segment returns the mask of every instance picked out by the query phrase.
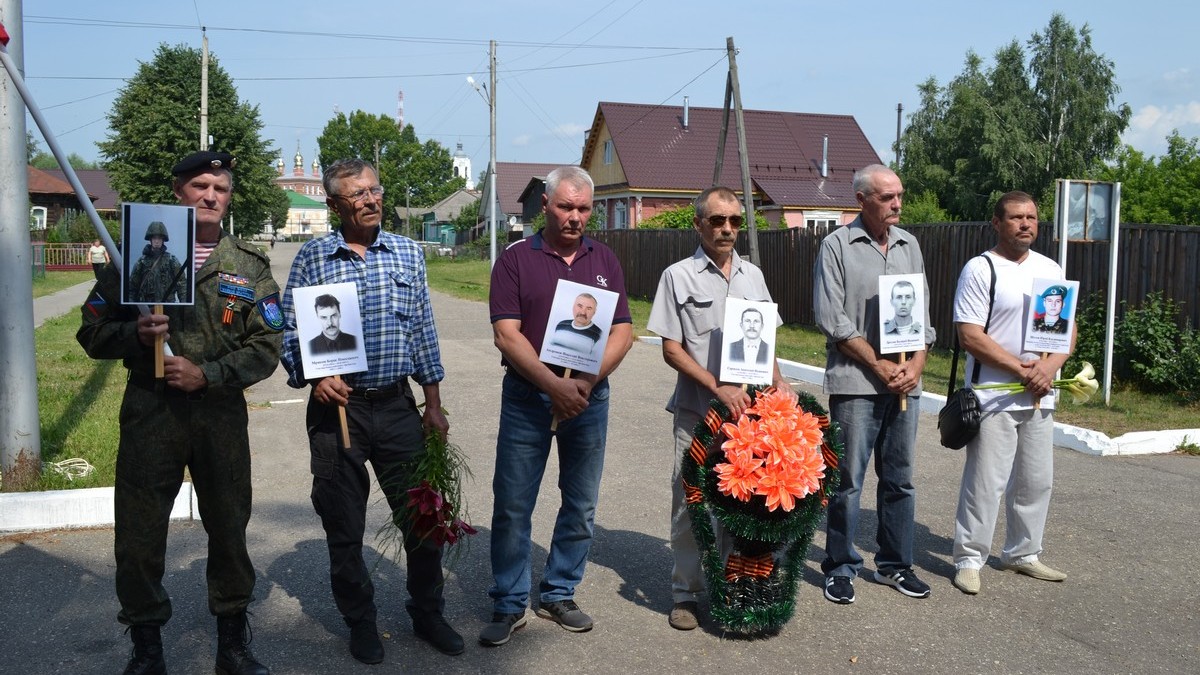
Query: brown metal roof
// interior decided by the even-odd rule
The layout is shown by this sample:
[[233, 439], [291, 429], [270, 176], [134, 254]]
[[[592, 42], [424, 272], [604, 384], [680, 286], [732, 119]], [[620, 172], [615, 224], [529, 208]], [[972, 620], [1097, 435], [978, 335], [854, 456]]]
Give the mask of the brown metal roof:
[[[110, 187], [107, 172], [102, 169], [76, 169], [75, 172], [84, 188], [92, 197], [95, 208], [99, 210], [117, 210], [120, 200], [116, 191]], [[46, 170], [46, 173], [68, 184], [65, 174], [61, 169]]]
[[74, 191], [70, 184], [64, 180], [51, 175], [47, 172], [27, 165], [28, 192], [32, 194], [73, 195]]
[[548, 173], [563, 165], [550, 163], [497, 162], [497, 190], [500, 200], [500, 210], [507, 215], [521, 215], [522, 207], [519, 200], [531, 178], [536, 177], [544, 178]]
[[[850, 186], [854, 170], [881, 162], [853, 116], [757, 110], [745, 110], [744, 115], [751, 176], [773, 204], [857, 208]], [[690, 107], [687, 128], [682, 127], [683, 107], [606, 102], [599, 103], [582, 164], [589, 167], [592, 155], [601, 150], [593, 139], [600, 137], [601, 125], [606, 125], [630, 190], [702, 190], [711, 184], [723, 111], [719, 108]], [[720, 182], [739, 190], [741, 186], [736, 131], [731, 114]], [[823, 136], [829, 135], [828, 170], [825, 180], [821, 176]]]

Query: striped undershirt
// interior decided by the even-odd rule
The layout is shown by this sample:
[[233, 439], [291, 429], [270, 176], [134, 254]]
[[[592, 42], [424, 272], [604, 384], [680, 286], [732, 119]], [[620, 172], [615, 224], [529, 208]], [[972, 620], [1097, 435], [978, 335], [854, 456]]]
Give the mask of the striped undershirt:
[[196, 241], [193, 255], [194, 265], [194, 270], [197, 271], [201, 268], [208, 258], [217, 244], [217, 242], [204, 242]]

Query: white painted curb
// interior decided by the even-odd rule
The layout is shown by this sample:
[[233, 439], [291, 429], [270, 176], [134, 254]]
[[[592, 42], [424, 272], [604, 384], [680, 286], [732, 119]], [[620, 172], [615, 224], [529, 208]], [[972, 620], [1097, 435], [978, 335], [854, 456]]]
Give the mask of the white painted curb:
[[[1054, 444], [1086, 454], [1098, 456], [1152, 454], [1171, 453], [1184, 441], [1200, 442], [1200, 429], [1189, 429], [1133, 432], [1112, 438], [1100, 432], [1055, 422]], [[819, 385], [823, 383], [824, 369], [791, 361], [779, 359], [780, 371], [786, 378]], [[945, 396], [924, 392], [921, 398], [921, 412], [937, 414], [945, 403]], [[639, 341], [653, 345], [661, 345], [661, 338], [654, 336], [639, 336]]]
[[[113, 487], [33, 492], [0, 493], [0, 532], [26, 532], [62, 529], [111, 526], [114, 522]], [[194, 489], [190, 482], [184, 482], [175, 500], [170, 516], [171, 520], [200, 520]]]

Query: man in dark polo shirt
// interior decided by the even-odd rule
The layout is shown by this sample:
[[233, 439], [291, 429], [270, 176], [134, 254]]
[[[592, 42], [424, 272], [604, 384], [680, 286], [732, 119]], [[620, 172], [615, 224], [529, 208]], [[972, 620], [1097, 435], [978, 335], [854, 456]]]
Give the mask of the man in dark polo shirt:
[[[632, 327], [621, 266], [609, 248], [584, 235], [592, 208], [593, 182], [585, 170], [570, 165], [550, 172], [542, 202], [547, 224], [538, 234], [509, 246], [498, 259], [491, 276], [490, 310], [495, 340], [508, 374], [504, 377], [495, 471], [491, 547], [493, 618], [480, 634], [480, 643], [492, 647], [507, 643], [513, 631], [525, 625], [531, 582], [531, 518], [553, 437], [557, 437], [560, 471], [559, 486], [562, 499], [540, 587], [537, 614], [577, 633], [592, 629], [592, 620], [574, 603], [574, 590], [582, 578], [591, 542], [607, 433], [609, 388], [607, 378], [632, 346]], [[574, 372], [567, 379], [561, 369], [540, 362], [539, 354], [558, 281], [564, 279], [618, 293], [618, 300], [598, 375]]]

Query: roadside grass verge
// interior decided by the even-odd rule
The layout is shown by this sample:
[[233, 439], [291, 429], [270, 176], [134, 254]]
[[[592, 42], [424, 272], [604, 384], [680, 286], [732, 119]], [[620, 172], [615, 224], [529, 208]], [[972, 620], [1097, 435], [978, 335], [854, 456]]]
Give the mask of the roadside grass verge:
[[46, 273], [42, 278], [33, 278], [33, 297], [38, 298], [76, 285], [81, 283], [93, 281], [95, 277], [91, 271], [55, 271]]
[[[1075, 405], [1066, 396], [1059, 399], [1055, 415], [1056, 421], [1099, 431], [1113, 437], [1134, 431], [1189, 428], [1195, 427], [1200, 416], [1200, 405], [1182, 405], [1169, 396], [1143, 393], [1114, 383], [1110, 406], [1105, 408], [1102, 391], [1087, 404]], [[490, 277], [488, 260], [429, 259], [428, 276], [431, 288], [460, 298], [486, 302]], [[825, 361], [825, 338], [816, 328], [786, 324], [777, 331], [777, 357], [823, 368]], [[935, 349], [928, 355], [923, 384], [925, 391], [944, 395], [947, 389], [952, 354], [949, 350]], [[650, 300], [630, 298], [630, 306], [635, 335], [650, 335], [645, 328], [651, 305]], [[960, 359], [958, 378], [960, 383], [963, 377], [963, 364]], [[1103, 364], [1093, 364], [1099, 370]], [[1076, 373], [1065, 373], [1066, 378]]]

